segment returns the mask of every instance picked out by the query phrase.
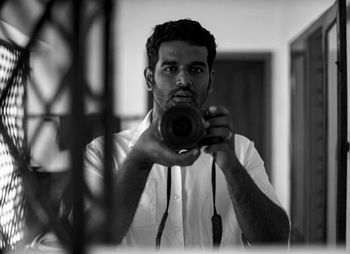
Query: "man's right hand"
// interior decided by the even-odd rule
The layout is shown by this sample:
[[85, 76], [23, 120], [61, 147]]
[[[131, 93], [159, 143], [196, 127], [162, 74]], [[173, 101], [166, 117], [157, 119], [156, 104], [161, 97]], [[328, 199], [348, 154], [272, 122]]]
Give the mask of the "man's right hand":
[[154, 164], [155, 163], [168, 167], [176, 165], [181, 166], [187, 166], [191, 165], [196, 161], [200, 154], [200, 148], [198, 147], [187, 151], [182, 153], [178, 153], [167, 146], [160, 135], [158, 126], [158, 122], [152, 122], [148, 129], [145, 130], [138, 140], [134, 145], [133, 150], [133, 158], [141, 162]]

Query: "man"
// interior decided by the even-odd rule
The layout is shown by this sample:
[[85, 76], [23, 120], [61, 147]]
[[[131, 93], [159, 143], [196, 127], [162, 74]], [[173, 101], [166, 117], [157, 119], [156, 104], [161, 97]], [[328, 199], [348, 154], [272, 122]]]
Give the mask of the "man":
[[[219, 244], [224, 247], [242, 245], [242, 235], [252, 246], [262, 244], [287, 244], [289, 236], [289, 221], [268, 181], [263, 162], [251, 141], [245, 137], [235, 134], [229, 111], [221, 106], [212, 106], [207, 109], [201, 108], [213, 87], [214, 71], [212, 67], [216, 52], [216, 45], [214, 37], [196, 21], [186, 19], [167, 22], [156, 27], [147, 42], [148, 66], [144, 72], [147, 88], [154, 96], [154, 106], [139, 127], [119, 133], [114, 135], [115, 150], [114, 159], [115, 178], [114, 183], [115, 219], [112, 223], [116, 231], [115, 235], [117, 243], [128, 246], [155, 246], [156, 242], [162, 247], [208, 247]], [[159, 123], [164, 111], [178, 104], [190, 105], [201, 110], [205, 116], [205, 138], [220, 138], [220, 142], [195, 147], [183, 153], [178, 153], [166, 145], [159, 131]], [[97, 196], [101, 190], [103, 151], [103, 138], [98, 138], [87, 146], [86, 161], [88, 185]], [[220, 237], [220, 220], [216, 214], [222, 215], [222, 237]], [[214, 157], [217, 170], [211, 168]], [[217, 220], [212, 224], [213, 212]], [[168, 206], [168, 217], [163, 216]], [[216, 233], [215, 240], [212, 233]]]

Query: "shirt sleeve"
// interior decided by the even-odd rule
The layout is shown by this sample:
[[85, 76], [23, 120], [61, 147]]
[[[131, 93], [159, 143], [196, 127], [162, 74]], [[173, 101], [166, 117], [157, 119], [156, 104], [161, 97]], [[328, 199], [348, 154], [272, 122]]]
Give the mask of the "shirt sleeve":
[[[101, 197], [103, 189], [104, 151], [104, 138], [103, 136], [94, 140], [86, 146], [85, 156], [84, 158], [85, 178], [86, 182], [89, 189], [94, 196]], [[120, 134], [115, 134], [113, 137], [113, 142], [112, 169], [115, 173], [126, 157], [129, 150], [128, 142], [130, 141]]]
[[85, 179], [88, 187], [92, 194], [98, 196], [102, 195], [103, 167], [103, 145], [100, 139], [96, 139], [87, 145], [86, 148], [84, 160], [85, 175]]
[[246, 138], [242, 136], [238, 135], [236, 138], [236, 143], [238, 143], [238, 147], [236, 144], [236, 153], [238, 158], [249, 174], [252, 178], [255, 183], [265, 195], [271, 199], [275, 203], [280, 206], [282, 206], [277, 196], [273, 187], [270, 182], [267, 174], [265, 169], [264, 162], [256, 149], [253, 142]]

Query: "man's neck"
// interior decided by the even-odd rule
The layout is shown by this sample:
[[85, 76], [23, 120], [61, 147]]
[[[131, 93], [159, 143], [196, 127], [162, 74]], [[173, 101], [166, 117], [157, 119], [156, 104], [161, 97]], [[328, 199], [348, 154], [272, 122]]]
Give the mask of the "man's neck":
[[152, 123], [154, 121], [158, 121], [161, 117], [163, 113], [164, 112], [160, 109], [154, 106], [152, 110], [152, 113], [150, 121]]

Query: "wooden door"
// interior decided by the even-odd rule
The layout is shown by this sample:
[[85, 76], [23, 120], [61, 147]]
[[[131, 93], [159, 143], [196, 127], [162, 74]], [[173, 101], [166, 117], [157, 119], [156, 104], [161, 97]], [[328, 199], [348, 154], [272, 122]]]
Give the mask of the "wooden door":
[[241, 53], [237, 54], [224, 54], [218, 55], [217, 59], [214, 64], [215, 74], [214, 87], [214, 91], [209, 97], [206, 105], [212, 105], [216, 104], [224, 106], [230, 110], [235, 128], [236, 133], [244, 135], [253, 141], [257, 149], [265, 162], [267, 172], [270, 173], [271, 158], [270, 154], [271, 134], [271, 107], [270, 100], [271, 96], [270, 91], [270, 65], [271, 57], [269, 53]]

